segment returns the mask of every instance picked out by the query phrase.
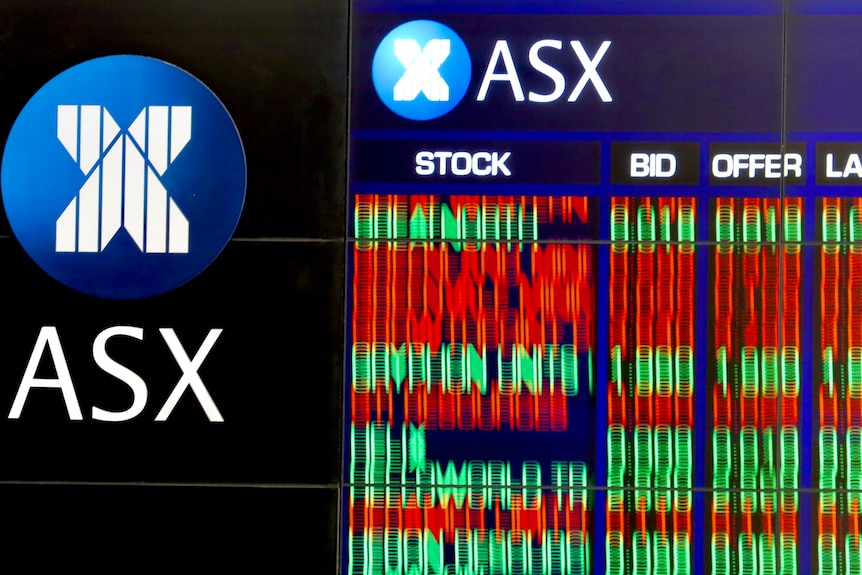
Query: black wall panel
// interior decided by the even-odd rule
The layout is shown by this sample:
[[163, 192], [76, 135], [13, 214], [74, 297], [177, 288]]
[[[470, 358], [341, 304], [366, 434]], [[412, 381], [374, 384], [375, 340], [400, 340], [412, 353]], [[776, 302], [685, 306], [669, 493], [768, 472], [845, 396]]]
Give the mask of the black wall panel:
[[[202, 274], [174, 291], [142, 300], [113, 301], [80, 294], [55, 281], [28, 258], [0, 209], [0, 299], [6, 302], [0, 358], [0, 497], [7, 551], [25, 560], [30, 570], [87, 564], [98, 571], [231, 568], [247, 572], [335, 573], [337, 567], [343, 322], [348, 6], [344, 0], [154, 1], [149, 2], [10, 0], [0, 2], [0, 138], [4, 143], [20, 111], [42, 86], [62, 71], [93, 58], [123, 54], [149, 56], [181, 67], [209, 87], [232, 116], [243, 142], [247, 166], [246, 202], [232, 241]], [[33, 389], [17, 419], [7, 418], [40, 331], [57, 333], [83, 419], [71, 422], [60, 389]], [[197, 371], [224, 421], [210, 421], [189, 387], [165, 422], [154, 421], [183, 372], [159, 332], [170, 327], [191, 359], [211, 330], [223, 330]], [[127, 422], [93, 421], [92, 407], [121, 412], [132, 404], [132, 389], [95, 365], [92, 345], [99, 332], [118, 325], [143, 329], [143, 340], [117, 336], [107, 344], [107, 354], [139, 375], [149, 389], [146, 406], [138, 416]], [[35, 377], [57, 379], [56, 353], [44, 349]]]

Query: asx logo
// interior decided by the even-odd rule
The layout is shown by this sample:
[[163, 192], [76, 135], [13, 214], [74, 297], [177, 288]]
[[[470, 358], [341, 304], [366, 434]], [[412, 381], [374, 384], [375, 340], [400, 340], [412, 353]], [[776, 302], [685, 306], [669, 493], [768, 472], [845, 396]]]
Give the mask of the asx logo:
[[402, 117], [415, 120], [427, 120], [439, 117], [449, 112], [461, 101], [468, 89], [472, 72], [472, 64], [465, 43], [452, 29], [438, 22], [427, 20], [416, 20], [398, 26], [385, 36], [376, 50], [372, 66], [372, 77], [375, 89], [382, 102], [391, 110]]
[[[106, 108], [99, 106], [60, 105], [57, 110], [57, 137], [86, 177], [84, 184], [56, 222], [56, 252], [99, 252], [104, 250], [119, 230], [125, 229], [141, 253], [188, 253], [189, 222], [162, 184], [160, 178], [190, 140], [192, 108], [188, 106], [150, 106], [141, 111], [127, 131], [121, 134], [118, 126]], [[94, 136], [81, 138], [82, 133]]]
[[88, 294], [109, 299], [137, 299], [169, 292], [195, 277], [218, 256], [232, 236], [244, 204], [247, 167], [240, 137], [228, 112], [208, 87], [186, 72], [163, 61], [137, 56], [113, 56], [91, 60], [64, 71], [41, 88], [26, 105], [14, 124], [5, 148], [1, 178], [4, 206], [14, 234], [30, 257], [48, 274], [69, 287]]
[[[415, 120], [427, 120], [441, 117], [456, 107], [468, 92], [472, 74], [472, 62], [465, 43], [458, 34], [444, 24], [428, 20], [416, 20], [400, 25], [387, 34], [378, 46], [372, 64], [372, 80], [379, 98], [390, 110], [403, 117]], [[533, 71], [551, 80], [552, 90], [543, 92], [528, 90], [526, 95], [508, 39], [497, 40], [491, 54], [475, 97], [477, 102], [485, 102], [493, 86], [506, 84], [502, 91], [518, 102], [551, 103], [566, 97], [566, 102], [577, 102], [588, 85], [592, 85], [602, 102], [612, 102], [613, 98], [597, 69], [613, 43], [609, 40], [603, 41], [592, 56], [580, 40], [546, 39], [535, 40], [527, 51], [529, 64]], [[569, 49], [583, 70], [576, 82], [568, 82], [562, 71], [545, 60], [551, 51], [562, 52]], [[566, 96], [568, 84], [573, 86]]]

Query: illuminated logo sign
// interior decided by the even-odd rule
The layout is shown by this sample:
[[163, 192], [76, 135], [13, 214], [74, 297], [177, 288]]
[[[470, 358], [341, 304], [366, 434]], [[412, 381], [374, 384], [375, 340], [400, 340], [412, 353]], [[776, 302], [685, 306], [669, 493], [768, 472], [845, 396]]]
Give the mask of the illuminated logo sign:
[[[521, 102], [525, 100], [524, 92], [508, 42], [500, 39], [495, 46], [477, 95], [477, 101], [485, 101], [492, 82], [503, 82], [508, 84], [515, 101]], [[570, 40], [568, 44], [584, 71], [565, 100], [575, 103], [580, 97], [588, 84], [592, 84], [602, 102], [611, 103], [613, 99], [597, 70], [598, 66], [611, 46], [612, 41], [604, 41], [593, 56], [589, 55], [581, 42], [577, 40]], [[562, 72], [541, 59], [540, 51], [544, 49], [562, 51], [564, 46], [563, 41], [556, 39], [544, 39], [533, 43], [529, 50], [529, 60], [531, 68], [553, 81], [553, 91], [546, 93], [528, 92], [527, 99], [531, 102], [542, 103], [555, 102], [565, 95], [567, 81]], [[502, 67], [502, 71], [497, 70]]]
[[40, 89], [26, 105], [13, 126], [4, 152], [1, 179], [4, 206], [13, 232], [32, 259], [53, 278], [80, 292], [111, 299], [134, 299], [163, 294], [194, 278], [218, 256], [234, 232], [244, 201], [246, 180], [245, 158], [240, 137], [226, 109], [207, 87], [183, 70], [162, 61], [136, 56], [114, 56], [88, 61], [63, 72]]
[[[417, 20], [400, 25], [385, 36], [375, 52], [372, 68], [373, 83], [379, 97], [390, 110], [403, 117], [415, 120], [427, 120], [437, 118], [449, 112], [462, 100], [468, 89], [471, 78], [471, 60], [463, 40], [449, 27], [435, 21]], [[609, 104], [614, 98], [597, 69], [613, 43], [609, 40], [603, 41], [590, 52], [581, 41], [544, 38], [535, 41], [526, 48], [512, 47], [507, 39], [496, 40], [475, 96], [477, 103], [489, 100], [492, 93], [501, 98], [507, 97], [517, 102], [548, 103], [560, 101], [577, 102], [588, 86], [592, 86], [601, 101]], [[576, 81], [569, 81], [561, 70], [547, 62], [549, 58], [557, 62], [554, 52], [567, 52], [577, 60], [581, 73]], [[536, 91], [524, 86], [516, 64], [527, 60], [531, 79], [538, 74], [551, 81], [552, 90]]]
[[104, 250], [121, 228], [128, 233], [140, 251], [151, 253], [188, 253], [188, 221], [162, 185], [160, 178], [190, 140], [191, 132], [192, 108], [187, 106], [151, 106], [142, 111], [123, 135], [107, 109], [101, 106], [59, 106], [57, 116], [58, 138], [86, 177], [84, 185], [56, 222], [56, 252], [99, 252]]
[[471, 79], [472, 64], [466, 46], [461, 38], [450, 28], [440, 23], [427, 20], [417, 20], [400, 25], [390, 32], [380, 43], [374, 56], [372, 68], [373, 83], [380, 99], [390, 110], [403, 117], [415, 120], [427, 120], [437, 118], [451, 111], [465, 95]]

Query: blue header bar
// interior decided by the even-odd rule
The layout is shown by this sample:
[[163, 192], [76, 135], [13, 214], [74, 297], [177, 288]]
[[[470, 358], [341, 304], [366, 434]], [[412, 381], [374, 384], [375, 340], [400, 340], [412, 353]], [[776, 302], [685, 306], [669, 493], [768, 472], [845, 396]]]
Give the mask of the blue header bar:
[[[470, 14], [580, 14], [603, 15], [781, 15], [783, 10], [782, 0], [353, 0], [354, 11], [366, 13], [416, 13], [439, 14], [453, 13]], [[856, 8], [861, 9], [858, 0], [845, 0], [834, 4], [857, 4]], [[819, 4], [820, 0], [808, 0], [812, 4]]]
[[792, 15], [815, 14], [832, 15], [862, 15], [862, 3], [858, 0], [790, 0], [788, 3], [789, 13]]

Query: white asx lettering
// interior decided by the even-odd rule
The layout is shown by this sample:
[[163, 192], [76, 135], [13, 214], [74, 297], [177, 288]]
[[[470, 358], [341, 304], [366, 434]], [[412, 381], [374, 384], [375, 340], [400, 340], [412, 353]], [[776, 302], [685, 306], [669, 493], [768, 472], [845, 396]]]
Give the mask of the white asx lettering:
[[[56, 326], [46, 326], [41, 328], [7, 419], [19, 419], [31, 390], [39, 388], [60, 390], [70, 420], [82, 420], [83, 416]], [[156, 416], [156, 421], [167, 421], [186, 389], [190, 388], [210, 422], [224, 422], [223, 418], [201, 378], [198, 371], [221, 334], [222, 329], [211, 329], [200, 347], [191, 359], [172, 328], [163, 328], [158, 331], [183, 373], [167, 400]], [[110, 339], [121, 336], [143, 341], [144, 333], [142, 328], [130, 326], [114, 326], [106, 329], [98, 334], [93, 343], [93, 358], [99, 368], [126, 384], [132, 392], [132, 402], [130, 407], [122, 411], [109, 411], [93, 406], [92, 419], [100, 421], [119, 422], [131, 420], [141, 414], [145, 407], [148, 399], [147, 385], [139, 375], [111, 358], [107, 352], [107, 344]], [[47, 350], [55, 368], [57, 378], [36, 378], [36, 371]]]
[[[41, 329], [29, 360], [23, 377], [9, 414], [9, 419], [19, 419], [30, 390], [37, 388], [57, 389], [61, 390], [68, 415], [70, 420], [82, 420], [83, 418], [67, 363], [65, 358], [56, 327], [48, 326]], [[46, 349], [49, 351], [57, 375], [56, 379], [42, 379], [35, 376], [40, 361]]]
[[[477, 101], [485, 101], [492, 82], [504, 82], [508, 84], [515, 101], [525, 101], [524, 91], [517, 72], [513, 57], [507, 40], [497, 40], [478, 91]], [[569, 43], [584, 71], [567, 99], [568, 102], [576, 102], [588, 84], [593, 86], [603, 102], [612, 102], [613, 99], [598, 71], [598, 67], [611, 45], [612, 41], [604, 41], [591, 58], [580, 41], [574, 40]], [[543, 60], [540, 53], [542, 49], [562, 50], [563, 42], [555, 39], [543, 39], [534, 43], [529, 50], [529, 61], [533, 69], [551, 79], [554, 87], [552, 91], [546, 94], [530, 91], [528, 97], [530, 102], [545, 103], [559, 100], [565, 92], [566, 82], [564, 75], [560, 71]], [[502, 71], [498, 71], [501, 63]]]

